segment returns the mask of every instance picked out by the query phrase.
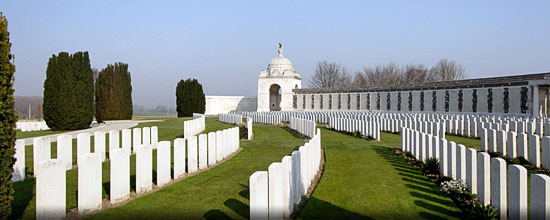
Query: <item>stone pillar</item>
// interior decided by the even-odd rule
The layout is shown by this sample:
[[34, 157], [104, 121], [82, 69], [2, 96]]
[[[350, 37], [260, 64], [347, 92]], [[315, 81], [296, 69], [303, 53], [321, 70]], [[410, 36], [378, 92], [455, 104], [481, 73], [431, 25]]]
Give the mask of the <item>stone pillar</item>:
[[207, 141], [207, 135], [205, 134], [200, 134], [199, 137], [199, 144], [198, 159], [199, 169], [204, 169], [208, 167], [208, 155], [207, 146], [208, 148]]
[[187, 139], [180, 138], [176, 138], [174, 141], [174, 179], [176, 179], [180, 177], [186, 173], [186, 147], [185, 140]]
[[540, 167], [540, 139], [538, 135], [531, 135], [533, 134], [529, 135], [529, 162], [533, 165], [537, 167]]
[[488, 153], [482, 152], [478, 152], [477, 157], [477, 168], [478, 166], [477, 179], [478, 185], [477, 189], [477, 193], [479, 201], [486, 205], [490, 204], [490, 181], [490, 156]]
[[491, 161], [491, 204], [499, 210], [500, 219], [507, 219], [506, 214], [507, 216], [507, 190], [506, 161], [501, 158], [492, 158]]
[[152, 190], [152, 148], [148, 145], [140, 145], [136, 150], [136, 193], [139, 195], [147, 192]]
[[105, 153], [105, 143], [106, 145], [105, 138], [105, 133], [99, 131], [94, 133], [94, 153], [96, 153], [100, 155], [101, 159], [101, 161], [105, 161], [106, 158]]
[[268, 219], [269, 206], [268, 185], [268, 172], [264, 171], [256, 171], [250, 176], [249, 181], [249, 186], [250, 208], [250, 219]]
[[523, 166], [519, 165], [508, 165], [509, 187], [508, 191], [509, 195], [509, 203], [508, 218], [515, 220], [527, 219], [528, 201], [527, 202], [528, 193], [527, 191], [528, 187], [527, 182], [527, 178], [528, 172]]
[[188, 173], [193, 173], [198, 171], [198, 159], [197, 136], [190, 136], [189, 138], [188, 136], [187, 151], [187, 152]]
[[94, 153], [89, 153], [80, 156], [78, 163], [78, 213], [83, 214], [95, 211], [101, 209], [102, 205], [102, 158], [100, 154]]
[[65, 162], [66, 167], [66, 171], [72, 168], [72, 137], [69, 135], [61, 135], [57, 136], [57, 158]]
[[271, 164], [268, 168], [268, 184], [269, 188], [268, 192], [269, 204], [269, 219], [283, 219], [283, 197], [282, 186], [283, 182], [282, 173], [282, 164], [277, 162]]
[[539, 115], [540, 108], [539, 99], [539, 86], [537, 85], [533, 85], [535, 86], [532, 86], [533, 91], [533, 95], [532, 100], [533, 101], [532, 106], [532, 117], [538, 117]]
[[63, 219], [66, 215], [66, 175], [65, 162], [57, 159], [49, 159], [36, 164], [35, 174], [36, 176], [36, 219]]

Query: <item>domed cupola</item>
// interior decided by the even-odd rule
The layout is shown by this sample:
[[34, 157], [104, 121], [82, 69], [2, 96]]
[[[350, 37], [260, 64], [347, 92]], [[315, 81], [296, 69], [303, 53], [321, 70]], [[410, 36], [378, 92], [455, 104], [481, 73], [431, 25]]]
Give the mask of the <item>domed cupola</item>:
[[300, 78], [299, 74], [294, 70], [292, 62], [287, 58], [283, 56], [283, 45], [279, 42], [278, 56], [271, 59], [266, 70], [261, 73], [260, 77], [268, 77], [272, 76], [277, 77], [291, 77]]

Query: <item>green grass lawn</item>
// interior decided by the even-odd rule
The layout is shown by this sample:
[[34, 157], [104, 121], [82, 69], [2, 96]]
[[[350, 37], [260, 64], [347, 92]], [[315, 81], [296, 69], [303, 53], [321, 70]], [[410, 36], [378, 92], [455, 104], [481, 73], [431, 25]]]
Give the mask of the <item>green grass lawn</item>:
[[[400, 147], [400, 139], [398, 135], [382, 133], [382, 142], [368, 141], [337, 132], [322, 129], [322, 146], [325, 150], [326, 156], [325, 172], [318, 187], [300, 215], [300, 219], [331, 219], [354, 218], [367, 219], [371, 218], [392, 219], [405, 217], [439, 219], [460, 217], [461, 213], [451, 200], [439, 191], [438, 187], [402, 159], [394, 155], [389, 149]], [[254, 123], [255, 137], [253, 141], [241, 140], [242, 151], [231, 159], [211, 169], [189, 177], [153, 193], [143, 196], [118, 207], [108, 209], [89, 218], [95, 219], [166, 219], [182, 218], [201, 219], [245, 219], [249, 217], [248, 177], [255, 171], [266, 170], [271, 163], [279, 161], [305, 142], [283, 128]], [[35, 214], [34, 179], [13, 183], [16, 191], [13, 203], [14, 218], [32, 219]], [[145, 127], [155, 125], [159, 127], [159, 140], [172, 140], [183, 133], [183, 119], [168, 119], [162, 122], [143, 123], [137, 127]], [[77, 204], [77, 168], [67, 172], [67, 208], [74, 208]], [[217, 122], [215, 117], [208, 117], [205, 133], [235, 126]], [[109, 162], [104, 162], [103, 167], [103, 196], [107, 197], [109, 186]], [[135, 188], [135, 156], [131, 156], [131, 188]], [[155, 160], [152, 169], [157, 169]]]
[[322, 129], [322, 146], [325, 151], [326, 162], [323, 176], [312, 197], [299, 215], [299, 219], [419, 219], [423, 218], [432, 219], [445, 219], [460, 218], [462, 214], [449, 197], [441, 192], [438, 186], [433, 183], [418, 170], [409, 165], [406, 161], [392, 153], [389, 148], [400, 148], [400, 135], [381, 133], [381, 142], [368, 141], [330, 130]]
[[446, 134], [445, 137], [448, 141], [454, 141], [457, 145], [460, 144], [461, 144], [468, 148], [474, 148], [478, 150], [482, 149], [481, 148], [481, 143], [480, 139], [476, 138], [471, 138]]
[[[15, 182], [13, 185], [15, 192], [14, 199], [12, 203], [12, 217], [28, 219], [34, 218], [35, 214], [35, 197], [34, 193], [35, 187], [35, 178], [29, 178], [23, 181]], [[137, 127], [147, 127], [155, 125], [159, 127], [159, 141], [171, 141], [183, 133], [183, 121], [191, 118], [173, 118], [158, 122], [140, 123]], [[78, 169], [72, 169], [67, 172], [67, 208], [73, 208], [77, 206], [77, 193], [78, 183], [77, 181]], [[109, 192], [109, 161], [103, 163], [103, 197], [107, 196]], [[207, 118], [208, 123], [207, 128], [204, 132], [214, 131], [232, 127], [232, 125], [215, 122], [216, 118]], [[26, 166], [32, 170], [33, 162], [32, 146], [26, 146]], [[132, 188], [135, 188], [135, 155], [132, 155], [130, 159], [131, 162]], [[76, 164], [76, 139], [73, 139], [73, 164]], [[56, 159], [56, 142], [51, 142], [52, 157]], [[156, 160], [154, 158], [153, 167], [156, 171]], [[93, 136], [91, 139], [91, 145], [93, 149]], [[108, 135], [106, 135], [106, 143], [108, 143]], [[106, 155], [108, 155], [108, 149], [106, 149]], [[155, 156], [156, 152], [154, 149], [153, 153]]]
[[37, 131], [33, 131], [23, 132], [19, 130], [17, 130], [16, 137], [16, 139], [20, 139], [36, 137], [48, 135], [63, 133], [68, 132], [70, 131], [55, 131], [49, 130]]
[[[279, 127], [260, 124], [254, 124], [255, 137], [253, 141], [247, 141], [241, 140], [242, 151], [231, 159], [211, 169], [189, 177], [154, 193], [136, 199], [120, 207], [112, 208], [91, 217], [93, 219], [225, 219], [245, 219], [249, 217], [248, 184], [249, 177], [254, 171], [266, 170], [272, 162], [281, 161], [283, 156], [288, 155], [300, 146], [304, 144], [303, 140], [296, 137], [291, 133]], [[207, 120], [207, 128], [217, 123]]]

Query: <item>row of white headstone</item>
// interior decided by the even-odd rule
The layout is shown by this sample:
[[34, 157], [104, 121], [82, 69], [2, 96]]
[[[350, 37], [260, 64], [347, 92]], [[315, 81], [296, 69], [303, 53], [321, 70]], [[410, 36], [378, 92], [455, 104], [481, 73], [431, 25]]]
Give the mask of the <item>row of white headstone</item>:
[[252, 139], [253, 135], [253, 119], [250, 117], [248, 117], [246, 118], [247, 122], [247, 139], [250, 140]]
[[302, 198], [306, 194], [314, 179], [320, 169], [321, 156], [321, 134], [319, 129], [316, 135], [307, 143], [296, 151], [292, 151], [292, 156], [287, 156], [283, 157], [282, 162], [277, 162], [273, 163], [268, 167], [268, 171], [257, 171], [252, 174], [249, 179], [250, 215], [250, 219], [279, 219], [288, 218], [294, 210], [295, 205], [300, 203]]
[[[151, 145], [156, 148], [158, 140], [158, 127], [154, 126], [152, 127], [136, 128], [132, 129], [114, 130], [109, 131], [109, 143], [106, 145], [106, 133], [99, 131], [94, 133], [94, 141], [93, 152], [99, 154], [102, 161], [106, 161], [106, 147], [109, 147], [109, 153], [113, 149], [120, 148], [120, 133], [122, 133], [122, 148], [126, 148], [135, 153], [136, 147], [143, 144], [147, 145]], [[37, 165], [42, 162], [52, 158], [51, 145], [51, 141], [50, 137], [38, 137], [33, 139], [33, 170], [35, 177], [38, 172]], [[73, 144], [71, 135], [59, 135], [57, 138], [56, 146], [57, 151], [56, 154], [58, 159], [64, 161], [66, 171], [73, 168]], [[25, 144], [24, 140], [17, 140], [15, 147], [16, 152], [15, 154], [16, 162], [14, 165], [14, 172], [12, 176], [12, 181], [19, 181], [24, 179], [26, 175], [25, 170]], [[77, 143], [76, 147], [77, 153], [77, 166], [80, 156], [92, 152], [91, 139], [90, 133], [82, 133], [77, 135]]]
[[236, 124], [242, 123], [243, 116], [238, 114], [227, 114], [219, 113], [218, 116], [218, 121], [226, 123], [233, 124], [238, 125]]
[[503, 130], [487, 129], [483, 129], [481, 133], [481, 150], [487, 152], [496, 152], [511, 159], [518, 157], [522, 157], [530, 162], [535, 167], [542, 167], [546, 169], [550, 169], [550, 136], [540, 136], [536, 134], [517, 133], [512, 131], [506, 132]]
[[297, 132], [308, 137], [315, 137], [316, 125], [315, 121], [291, 117], [290, 120], [290, 128], [297, 131]]
[[191, 120], [184, 121], [184, 138], [187, 138], [198, 134], [205, 130], [206, 127], [205, 122], [205, 116], [201, 114], [193, 113], [193, 119]]
[[351, 119], [343, 118], [330, 118], [328, 125], [328, 128], [336, 130], [336, 131], [355, 132], [357, 131], [361, 133], [361, 135], [371, 137], [380, 142], [380, 124], [374, 121], [362, 120]]
[[273, 115], [272, 113], [266, 112], [244, 112], [243, 114], [244, 116], [252, 118], [255, 123], [270, 124], [274, 125], [278, 124], [282, 122], [282, 117], [278, 115]]
[[16, 122], [16, 129], [20, 130], [21, 132], [34, 131], [49, 130], [49, 128], [46, 123], [45, 121], [20, 121]]
[[[187, 173], [194, 173], [212, 166], [228, 157], [240, 148], [238, 127], [190, 137], [186, 139], [180, 138], [175, 139], [173, 145], [174, 158], [173, 165], [174, 172], [172, 176], [176, 179]], [[64, 218], [66, 214], [66, 172], [65, 161], [58, 159], [50, 159], [38, 164], [36, 180], [36, 217], [50, 219]], [[102, 159], [99, 153], [87, 153], [80, 156], [78, 162], [78, 214], [85, 214], [102, 208]], [[114, 204], [126, 201], [130, 198], [130, 159], [131, 152], [129, 148], [110, 149], [110, 202]], [[149, 144], [143, 144], [137, 147], [135, 159], [136, 176], [135, 180], [136, 192], [139, 195], [149, 192], [153, 189], [153, 147]], [[157, 165], [156, 173], [157, 181], [156, 186], [161, 187], [169, 183], [172, 179], [171, 166], [171, 143], [167, 141], [158, 142], [156, 157]]]
[[[402, 140], [402, 150], [405, 152], [411, 152], [415, 158], [422, 161], [431, 158], [437, 158], [440, 162], [440, 171], [442, 176], [447, 176], [465, 182], [469, 190], [474, 194], [478, 194], [478, 200], [486, 205], [490, 204], [497, 208], [502, 219], [527, 219], [528, 203], [528, 189], [527, 180], [528, 174], [527, 169], [520, 165], [507, 165], [505, 160], [501, 158], [491, 158], [489, 154], [485, 152], [479, 152], [473, 148], [467, 148], [463, 145], [429, 134], [424, 133], [408, 128], [404, 128], [401, 136]], [[550, 219], [550, 177], [542, 174], [531, 174], [531, 191], [530, 210], [532, 219]]]

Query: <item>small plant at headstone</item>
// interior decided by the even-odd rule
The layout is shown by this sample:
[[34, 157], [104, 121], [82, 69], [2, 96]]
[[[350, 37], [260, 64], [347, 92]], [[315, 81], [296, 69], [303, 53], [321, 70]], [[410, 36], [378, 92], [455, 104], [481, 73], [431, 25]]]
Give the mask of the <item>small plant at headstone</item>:
[[428, 175], [436, 175], [440, 173], [440, 167], [439, 160], [436, 158], [430, 158], [423, 162], [420, 167], [423, 174]]
[[472, 219], [489, 220], [499, 219], [499, 215], [498, 210], [494, 206], [488, 205], [486, 206], [480, 203], [478, 203], [474, 205], [472, 209], [470, 218]]
[[436, 185], [441, 186], [442, 183], [444, 182], [454, 180], [450, 177], [442, 176], [435, 181]]
[[359, 131], [354, 131], [352, 134], [352, 136], [362, 138], [361, 132]]
[[461, 181], [457, 180], [449, 180], [451, 181], [446, 181], [441, 183], [441, 191], [449, 195], [458, 194], [462, 193], [467, 192], [467, 187], [465, 183]]

